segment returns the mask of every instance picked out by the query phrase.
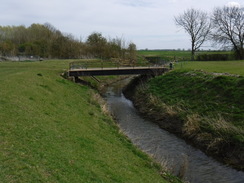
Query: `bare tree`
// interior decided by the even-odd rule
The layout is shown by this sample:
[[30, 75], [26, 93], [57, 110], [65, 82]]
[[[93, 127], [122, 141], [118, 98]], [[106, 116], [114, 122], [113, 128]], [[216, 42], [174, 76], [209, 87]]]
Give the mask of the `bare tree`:
[[181, 27], [190, 35], [191, 39], [191, 48], [192, 60], [194, 60], [194, 57], [195, 53], [202, 45], [206, 40], [210, 32], [211, 26], [207, 13], [203, 12], [199, 10], [192, 9], [188, 9], [188, 10], [176, 17], [175, 18], [175, 22], [177, 26]]
[[213, 29], [212, 37], [215, 42], [221, 44], [226, 47], [230, 47], [234, 49], [235, 53], [236, 53], [237, 59], [244, 59], [244, 47], [243, 49], [244, 43], [244, 9], [235, 6], [229, 7], [226, 6], [222, 8], [217, 8], [214, 10], [212, 19]]

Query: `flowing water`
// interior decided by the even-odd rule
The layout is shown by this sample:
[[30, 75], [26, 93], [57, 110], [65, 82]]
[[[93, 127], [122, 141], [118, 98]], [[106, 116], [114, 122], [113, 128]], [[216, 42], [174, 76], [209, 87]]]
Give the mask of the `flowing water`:
[[122, 87], [124, 86], [126, 81], [122, 81], [114, 84], [106, 89], [105, 98], [111, 111], [115, 117], [121, 130], [130, 138], [133, 143], [145, 152], [151, 155], [156, 161], [160, 163], [174, 174], [183, 178], [183, 180], [193, 183], [244, 183], [244, 172], [238, 171], [222, 164], [207, 156], [199, 150], [185, 143], [185, 141], [166, 131], [161, 129], [155, 124], [147, 120], [143, 119], [133, 106], [132, 102], [126, 99], [121, 92]]

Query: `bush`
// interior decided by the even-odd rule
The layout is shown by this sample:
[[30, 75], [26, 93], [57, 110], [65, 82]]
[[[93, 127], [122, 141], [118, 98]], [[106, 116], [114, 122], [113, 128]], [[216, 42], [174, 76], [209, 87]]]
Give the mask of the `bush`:
[[234, 55], [230, 54], [199, 54], [201, 55], [197, 55], [196, 60], [199, 61], [224, 61], [231, 60], [235, 60], [235, 59]]

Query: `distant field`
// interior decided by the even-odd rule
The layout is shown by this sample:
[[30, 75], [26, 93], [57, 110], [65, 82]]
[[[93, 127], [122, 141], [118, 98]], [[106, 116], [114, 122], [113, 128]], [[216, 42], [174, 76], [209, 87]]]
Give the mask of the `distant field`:
[[[172, 50], [171, 50], [140, 50], [137, 52], [139, 56], [154, 57], [160, 57], [165, 60], [180, 60], [178, 61], [185, 60], [191, 60], [191, 51]], [[230, 52], [220, 51], [200, 51], [196, 53], [196, 56], [200, 54], [230, 54]]]
[[139, 55], [148, 56], [152, 56], [167, 57], [167, 56], [172, 57], [176, 56], [177, 57], [190, 57], [191, 53], [190, 51], [170, 51], [154, 50], [139, 50], [138, 53]]
[[[185, 69], [204, 70], [208, 72], [229, 73], [231, 74], [244, 75], [244, 60], [242, 61], [190, 61], [191, 57], [191, 53], [190, 51], [168, 50], [139, 50], [138, 53], [139, 56], [150, 57], [159, 57], [164, 60], [169, 61], [180, 61], [174, 63], [174, 68], [177, 69]], [[230, 54], [230, 52], [218, 51], [201, 51], [196, 53], [196, 55], [201, 54]]]
[[243, 76], [244, 74], [244, 60], [240, 61], [204, 61], [195, 61], [179, 62], [174, 64], [175, 69], [186, 69], [203, 70], [209, 72], [223, 73], [227, 73], [241, 75]]

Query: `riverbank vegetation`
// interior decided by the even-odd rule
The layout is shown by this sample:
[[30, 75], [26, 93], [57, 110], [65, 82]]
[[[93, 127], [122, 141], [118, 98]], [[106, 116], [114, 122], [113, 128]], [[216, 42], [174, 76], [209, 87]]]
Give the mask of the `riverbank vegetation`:
[[[138, 87], [134, 95], [133, 100], [136, 107], [147, 117], [153, 118], [160, 126], [184, 138], [188, 141], [208, 154], [238, 169], [243, 170], [244, 159], [242, 155], [244, 151], [244, 124], [243, 122], [244, 116], [243, 100], [244, 88], [243, 67], [244, 61], [236, 62], [218, 62], [219, 68], [212, 62], [199, 63], [203, 66], [205, 63], [205, 67], [200, 67], [204, 70], [188, 70], [194, 68], [194, 64], [189, 64], [189, 68], [181, 69], [177, 69], [164, 75], [153, 78]], [[233, 73], [234, 69], [230, 67], [232, 64], [240, 67], [238, 76], [238, 69]], [[228, 64], [228, 68], [223, 66]], [[214, 67], [210, 67], [212, 63]], [[232, 74], [228, 74], [229, 70]], [[218, 71], [217, 73], [213, 71]]]
[[88, 87], [83, 85], [78, 85], [61, 77], [60, 74], [68, 68], [68, 61], [44, 61], [40, 62], [0, 62], [0, 122], [1, 126], [0, 131], [0, 180], [3, 182], [168, 182], [163, 177], [172, 182], [178, 182], [178, 179], [173, 179], [146, 155], [133, 146], [125, 136], [121, 134], [112, 118], [104, 112], [104, 104], [99, 96], [92, 90]]

